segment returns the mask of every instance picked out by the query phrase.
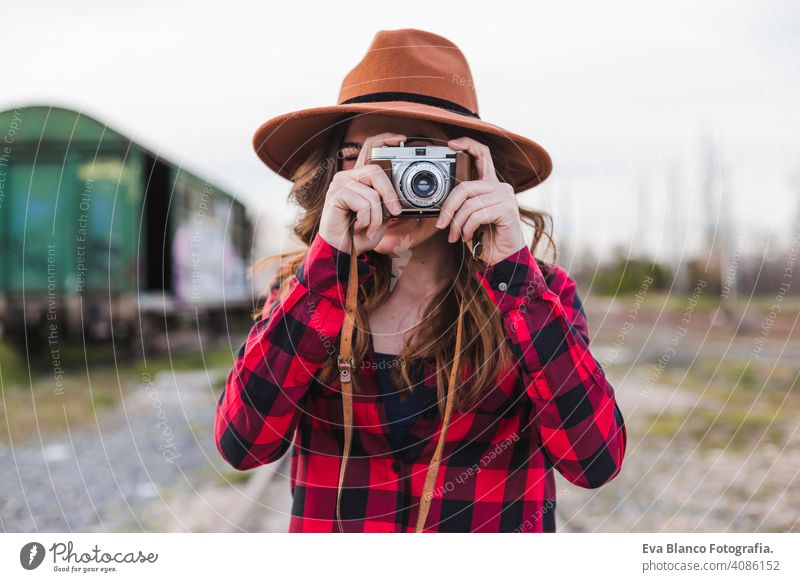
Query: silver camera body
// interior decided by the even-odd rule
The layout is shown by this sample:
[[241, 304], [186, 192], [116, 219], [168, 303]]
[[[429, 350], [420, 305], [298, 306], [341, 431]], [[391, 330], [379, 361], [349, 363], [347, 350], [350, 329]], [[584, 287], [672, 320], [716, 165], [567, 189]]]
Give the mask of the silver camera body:
[[464, 154], [443, 146], [416, 146], [406, 147], [403, 142], [398, 146], [372, 147], [370, 162], [381, 166], [392, 181], [402, 208], [400, 216], [438, 216], [441, 205], [458, 181], [457, 176], [457, 165], [462, 162]]

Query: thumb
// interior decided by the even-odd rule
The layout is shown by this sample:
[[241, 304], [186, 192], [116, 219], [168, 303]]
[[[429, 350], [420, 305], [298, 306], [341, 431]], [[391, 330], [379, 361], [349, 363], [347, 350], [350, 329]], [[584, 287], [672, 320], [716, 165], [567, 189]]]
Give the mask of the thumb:
[[372, 237], [368, 237], [365, 230], [355, 235], [355, 242], [359, 254], [372, 249], [379, 244], [388, 228], [389, 221], [384, 221], [378, 229], [377, 229]]

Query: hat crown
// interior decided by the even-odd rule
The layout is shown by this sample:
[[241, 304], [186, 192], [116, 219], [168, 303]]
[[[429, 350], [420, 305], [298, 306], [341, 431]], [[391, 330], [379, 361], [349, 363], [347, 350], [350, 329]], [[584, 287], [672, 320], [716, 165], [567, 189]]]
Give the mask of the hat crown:
[[421, 96], [450, 102], [477, 115], [478, 111], [477, 97], [470, 69], [466, 59], [458, 47], [446, 38], [429, 32], [415, 29], [401, 29], [388, 31], [379, 31], [375, 36], [365, 56], [345, 77], [340, 90], [338, 103], [342, 104], [348, 101], [376, 94], [398, 94], [397, 101], [403, 101], [402, 94]]

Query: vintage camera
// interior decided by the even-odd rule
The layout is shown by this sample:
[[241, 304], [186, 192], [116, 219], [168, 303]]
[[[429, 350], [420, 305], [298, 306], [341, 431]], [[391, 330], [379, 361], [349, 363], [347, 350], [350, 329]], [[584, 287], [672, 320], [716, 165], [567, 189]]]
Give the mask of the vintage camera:
[[420, 217], [438, 216], [442, 204], [452, 189], [460, 182], [472, 179], [473, 167], [472, 157], [467, 152], [459, 152], [444, 146], [418, 146], [406, 147], [402, 141], [399, 147], [388, 146], [372, 148], [371, 156], [368, 162], [381, 166], [392, 182], [397, 192], [402, 209], [399, 217], [408, 216]]

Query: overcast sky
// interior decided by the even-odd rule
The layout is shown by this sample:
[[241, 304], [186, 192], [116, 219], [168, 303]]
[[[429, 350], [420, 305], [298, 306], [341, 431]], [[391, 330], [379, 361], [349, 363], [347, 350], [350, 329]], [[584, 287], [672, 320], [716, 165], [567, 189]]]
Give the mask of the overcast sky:
[[[359, 61], [377, 30], [410, 27], [427, 29], [454, 40], [470, 61], [482, 118], [539, 141], [554, 158], [554, 172], [545, 183], [523, 195], [524, 204], [554, 212], [557, 232], [577, 252], [590, 247], [602, 254], [619, 244], [633, 252], [645, 247], [665, 260], [694, 251], [700, 246], [706, 167], [724, 173], [724, 193], [733, 226], [751, 246], [770, 236], [786, 242], [800, 215], [800, 10], [796, 1], [466, 2], [159, 2], [9, 2], [0, 0], [0, 68], [3, 72], [0, 108], [39, 102], [81, 109], [236, 193], [258, 215], [287, 225], [294, 215], [285, 203], [288, 183], [273, 175], [254, 155], [251, 134], [265, 119], [292, 110], [335, 103], [342, 77]], [[261, 231], [273, 247], [291, 244], [274, 229]]]

